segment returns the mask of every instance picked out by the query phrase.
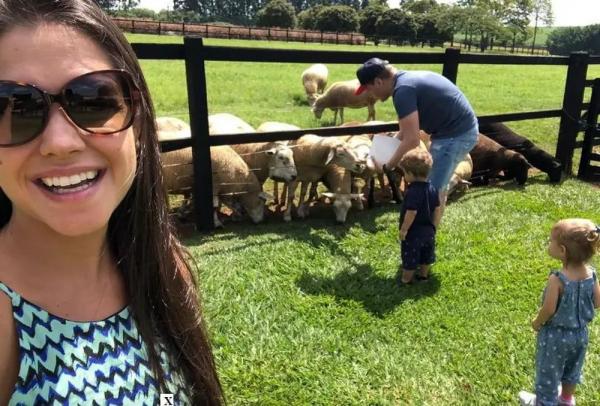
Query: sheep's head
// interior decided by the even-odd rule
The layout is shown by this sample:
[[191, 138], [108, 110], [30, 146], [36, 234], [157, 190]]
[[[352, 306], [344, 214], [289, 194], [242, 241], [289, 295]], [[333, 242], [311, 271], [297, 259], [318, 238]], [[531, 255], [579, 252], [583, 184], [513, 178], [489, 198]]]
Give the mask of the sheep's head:
[[519, 185], [523, 185], [527, 181], [528, 175], [528, 170], [532, 167], [531, 165], [524, 156], [516, 152], [510, 151], [511, 153], [508, 155], [509, 159], [507, 163], [507, 168], [503, 171], [508, 179], [515, 178]]
[[355, 151], [347, 145], [343, 144], [340, 144], [336, 146], [331, 148], [325, 163], [325, 165], [332, 163], [349, 170], [355, 173], [362, 173], [366, 167], [366, 162], [360, 159], [357, 155]]
[[324, 108], [320, 106], [320, 103], [318, 103], [319, 99], [319, 97], [316, 97], [314, 101], [311, 105], [311, 110], [314, 114], [317, 119], [321, 119]]
[[347, 194], [337, 193], [325, 192], [321, 194], [333, 200], [333, 207], [336, 218], [336, 222], [341, 223], [339, 224], [345, 223], [348, 212], [352, 204], [352, 199], [361, 199], [363, 195], [359, 194]]
[[[308, 102], [311, 107], [314, 106], [315, 103], [318, 97], [318, 94], [316, 93], [310, 93], [312, 94], [307, 94], [307, 100]], [[319, 116], [318, 118], [320, 118]]]
[[282, 144], [276, 144], [276, 146], [266, 151], [267, 155], [269, 155], [269, 177], [276, 181], [285, 182], [289, 182], [295, 180], [297, 176], [297, 170], [293, 156], [293, 150], [286, 145]]

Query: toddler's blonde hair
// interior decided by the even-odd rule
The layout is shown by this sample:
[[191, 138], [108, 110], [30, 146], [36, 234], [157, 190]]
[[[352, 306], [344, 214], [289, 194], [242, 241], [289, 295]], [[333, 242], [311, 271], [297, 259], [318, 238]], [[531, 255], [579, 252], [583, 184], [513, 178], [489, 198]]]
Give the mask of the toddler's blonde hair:
[[556, 236], [558, 243], [566, 248], [566, 259], [567, 263], [587, 263], [594, 255], [600, 251], [600, 228], [594, 224], [591, 220], [575, 218], [565, 219], [559, 221], [553, 226], [552, 231]]

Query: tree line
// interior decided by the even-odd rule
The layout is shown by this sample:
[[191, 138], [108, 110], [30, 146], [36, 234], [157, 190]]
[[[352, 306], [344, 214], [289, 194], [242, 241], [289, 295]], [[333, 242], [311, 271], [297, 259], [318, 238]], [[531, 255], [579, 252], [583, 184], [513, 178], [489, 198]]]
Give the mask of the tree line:
[[[401, 0], [398, 8], [390, 8], [385, 0], [173, 0], [168, 9], [155, 13], [150, 10], [136, 10], [138, 0], [98, 0], [99, 4], [110, 12], [121, 16], [149, 18], [177, 22], [216, 22], [250, 26], [314, 29], [323, 31], [360, 32], [369, 37], [379, 37], [392, 38], [413, 44], [427, 42], [431, 45], [437, 45], [446, 41], [452, 41], [458, 35], [466, 45], [479, 47], [482, 51], [494, 45], [511, 46], [521, 46], [533, 36], [533, 45], [535, 46], [538, 24], [550, 25], [553, 21], [551, 0], [459, 0], [453, 5], [441, 4], [434, 0]], [[529, 23], [535, 24], [532, 31]]]

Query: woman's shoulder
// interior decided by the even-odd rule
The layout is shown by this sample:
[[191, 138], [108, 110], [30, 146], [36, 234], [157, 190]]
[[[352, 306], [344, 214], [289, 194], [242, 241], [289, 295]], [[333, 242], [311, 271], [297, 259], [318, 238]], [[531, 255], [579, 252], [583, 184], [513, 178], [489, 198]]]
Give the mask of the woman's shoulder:
[[14, 324], [12, 310], [12, 300], [4, 290], [0, 289], [0, 329], [3, 333], [0, 336], [0, 365], [3, 365], [0, 369], [0, 404], [7, 404], [10, 396], [13, 390], [18, 372], [18, 353], [16, 331]]

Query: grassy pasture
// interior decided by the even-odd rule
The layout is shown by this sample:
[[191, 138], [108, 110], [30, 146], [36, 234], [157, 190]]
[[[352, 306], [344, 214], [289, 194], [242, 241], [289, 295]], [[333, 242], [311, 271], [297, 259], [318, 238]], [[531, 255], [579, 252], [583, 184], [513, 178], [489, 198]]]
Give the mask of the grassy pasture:
[[[600, 223], [598, 188], [571, 178], [558, 186], [548, 184], [545, 175], [536, 175], [522, 188], [509, 183], [472, 190], [449, 206], [438, 235], [437, 262], [433, 270], [433, 281], [406, 289], [397, 289], [393, 279], [398, 265], [397, 206], [388, 205], [360, 213], [350, 211], [347, 225], [333, 225], [330, 209], [315, 212], [309, 220], [287, 224], [274, 218], [261, 225], [228, 224], [226, 229], [210, 235], [193, 234], [184, 240], [198, 264], [202, 299], [215, 350], [219, 373], [230, 405], [471, 405], [516, 404], [518, 390], [532, 388], [535, 336], [530, 327], [549, 270], [559, 266], [544, 253], [550, 227], [560, 217], [586, 217]], [[306, 106], [299, 78], [305, 64], [240, 64], [209, 62], [207, 68], [210, 113], [232, 112], [255, 126], [264, 121], [282, 121], [309, 128], [331, 123], [332, 114], [326, 112], [319, 123]], [[461, 65], [457, 81], [480, 115], [557, 108], [561, 107], [566, 67], [534, 67]], [[188, 118], [183, 61], [141, 61], [159, 114]], [[590, 345], [584, 371], [585, 383], [578, 388], [578, 405], [600, 405], [600, 324], [596, 320], [590, 327]], [[554, 153], [559, 121], [552, 119], [514, 123], [514, 128]], [[209, 40], [207, 44], [303, 48], [303, 44]], [[354, 77], [355, 65], [330, 65], [330, 83]], [[379, 119], [394, 120], [393, 106], [389, 102], [375, 105]], [[175, 37], [130, 36], [131, 42], [182, 41]], [[366, 110], [346, 110], [346, 120], [366, 118]], [[312, 44], [310, 49], [364, 49], [359, 47]], [[427, 65], [406, 67], [441, 71], [441, 66]], [[600, 76], [600, 67], [592, 67], [589, 77]]]

